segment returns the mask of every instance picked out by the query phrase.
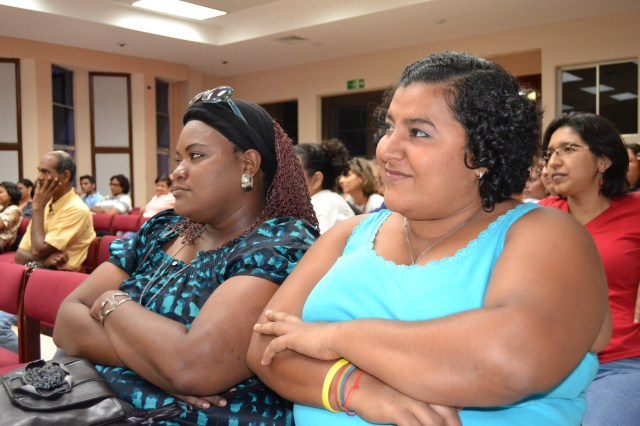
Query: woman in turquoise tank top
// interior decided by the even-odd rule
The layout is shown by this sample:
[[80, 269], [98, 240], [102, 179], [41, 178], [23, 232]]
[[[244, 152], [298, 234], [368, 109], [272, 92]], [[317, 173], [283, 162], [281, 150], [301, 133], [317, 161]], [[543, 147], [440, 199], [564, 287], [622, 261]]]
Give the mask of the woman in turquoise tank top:
[[584, 393], [598, 366], [594, 353], [604, 347], [610, 335], [605, 274], [592, 238], [577, 221], [564, 212], [517, 201], [512, 196], [522, 192], [538, 147], [541, 111], [520, 88], [516, 80], [498, 65], [468, 54], [449, 52], [431, 55], [407, 67], [381, 108], [380, 120], [384, 133], [377, 147], [378, 167], [384, 187], [386, 210], [345, 221], [324, 234], [310, 249], [267, 306], [255, 329], [248, 356], [249, 367], [275, 391], [295, 402], [294, 415], [297, 426], [377, 424], [422, 425], [579, 425], [586, 409]]

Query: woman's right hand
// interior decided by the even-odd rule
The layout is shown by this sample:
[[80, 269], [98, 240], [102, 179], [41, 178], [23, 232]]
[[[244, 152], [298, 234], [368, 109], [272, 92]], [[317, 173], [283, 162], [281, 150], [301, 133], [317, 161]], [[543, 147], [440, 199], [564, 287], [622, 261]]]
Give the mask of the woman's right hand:
[[355, 411], [361, 418], [371, 423], [388, 423], [400, 426], [429, 426], [433, 425], [444, 426], [462, 426], [457, 408], [431, 404], [416, 400], [403, 394], [388, 386], [371, 376], [365, 374], [361, 378], [358, 388], [354, 390], [348, 401], [349, 410]]

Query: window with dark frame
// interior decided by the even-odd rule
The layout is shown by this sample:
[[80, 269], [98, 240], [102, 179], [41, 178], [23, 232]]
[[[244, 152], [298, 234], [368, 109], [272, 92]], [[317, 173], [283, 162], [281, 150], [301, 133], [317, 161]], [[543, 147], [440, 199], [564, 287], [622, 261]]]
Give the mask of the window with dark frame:
[[[0, 111], [3, 115], [6, 127], [0, 129], [0, 164], [2, 167], [0, 174], [4, 177], [0, 180], [16, 181], [24, 177], [23, 172], [22, 127], [22, 120], [20, 112], [21, 99], [20, 86], [20, 60], [16, 58], [4, 58], [0, 57], [0, 80], [4, 85], [3, 97], [0, 103]], [[11, 122], [15, 122], [15, 127], [12, 128]]]
[[157, 163], [157, 176], [164, 174], [169, 175], [170, 171], [170, 131], [169, 108], [169, 84], [160, 80], [156, 79], [156, 119], [157, 141], [156, 149]]
[[591, 112], [604, 116], [611, 120], [622, 134], [630, 135], [639, 134], [638, 121], [638, 61], [625, 61], [627, 62], [604, 63], [578, 67], [562, 68], [559, 72], [559, 86], [561, 87], [559, 99], [559, 110], [563, 113], [569, 113], [574, 111]]
[[74, 103], [73, 72], [56, 65], [52, 65], [52, 90], [53, 112], [53, 135], [54, 149], [63, 150], [67, 152], [75, 158], [76, 143], [75, 136]]

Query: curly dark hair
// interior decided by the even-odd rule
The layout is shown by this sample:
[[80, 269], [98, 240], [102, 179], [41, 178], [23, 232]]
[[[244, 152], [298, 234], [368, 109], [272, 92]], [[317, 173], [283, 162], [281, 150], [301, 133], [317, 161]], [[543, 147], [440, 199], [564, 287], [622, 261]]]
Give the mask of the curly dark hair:
[[382, 105], [376, 112], [377, 121], [383, 126], [387, 110], [397, 88], [417, 83], [442, 85], [444, 97], [455, 118], [465, 130], [467, 138], [466, 142], [465, 165], [471, 169], [486, 168], [479, 182], [479, 192], [483, 208], [488, 211], [492, 211], [496, 204], [522, 192], [535, 154], [539, 148], [542, 112], [537, 103], [527, 97], [527, 92], [520, 87], [516, 79], [499, 65], [467, 53], [455, 52], [444, 52], [430, 55], [406, 67], [399, 81], [386, 92]]
[[114, 180], [114, 179], [118, 181], [118, 182], [122, 188], [124, 194], [128, 194], [130, 189], [130, 185], [129, 181], [127, 177], [121, 174], [116, 174], [118, 175], [111, 176], [110, 181]]
[[630, 189], [626, 176], [629, 164], [629, 159], [626, 146], [617, 128], [609, 119], [592, 113], [582, 112], [574, 112], [557, 118], [551, 122], [545, 131], [543, 139], [543, 149], [547, 150], [552, 134], [562, 127], [569, 127], [579, 134], [581, 139], [587, 144], [592, 154], [598, 157], [606, 157], [611, 161], [611, 165], [602, 175], [603, 182], [599, 192], [607, 198], [614, 199], [622, 196]]
[[336, 138], [324, 140], [319, 144], [313, 143], [305, 143], [294, 146], [294, 150], [297, 155], [301, 157], [303, 167], [307, 175], [311, 176], [318, 171], [323, 174], [322, 189], [327, 189], [332, 191], [336, 191], [339, 177], [348, 174], [350, 169], [348, 160], [349, 156], [349, 152], [342, 142]]

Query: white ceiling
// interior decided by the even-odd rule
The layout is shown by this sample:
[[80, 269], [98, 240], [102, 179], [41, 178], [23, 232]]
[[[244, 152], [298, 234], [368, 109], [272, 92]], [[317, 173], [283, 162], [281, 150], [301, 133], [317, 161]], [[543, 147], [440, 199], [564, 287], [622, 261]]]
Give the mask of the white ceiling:
[[[333, 0], [190, 0], [191, 2], [229, 11], [227, 15], [203, 21], [180, 19], [141, 10], [130, 5], [133, 0], [0, 0], [0, 35], [161, 60], [188, 65], [192, 69], [218, 76], [237, 75], [358, 54], [543, 24], [640, 9], [640, 0]], [[134, 21], [144, 23], [146, 31], [131, 29]], [[169, 37], [168, 32], [173, 32], [184, 39]]]

